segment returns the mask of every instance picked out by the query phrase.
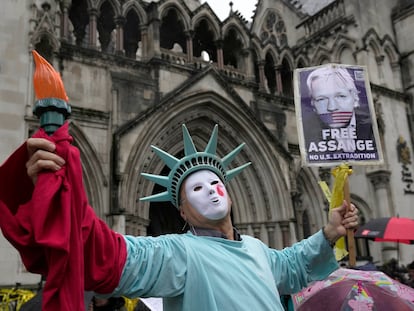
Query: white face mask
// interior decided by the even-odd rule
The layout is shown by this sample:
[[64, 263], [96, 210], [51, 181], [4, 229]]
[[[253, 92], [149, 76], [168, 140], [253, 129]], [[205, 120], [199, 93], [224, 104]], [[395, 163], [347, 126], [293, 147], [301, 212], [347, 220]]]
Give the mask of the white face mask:
[[197, 210], [204, 217], [211, 220], [218, 220], [224, 218], [228, 212], [228, 195], [224, 185], [218, 176], [214, 173], [208, 170], [200, 170], [190, 175], [185, 182], [185, 189], [186, 197], [191, 206]]

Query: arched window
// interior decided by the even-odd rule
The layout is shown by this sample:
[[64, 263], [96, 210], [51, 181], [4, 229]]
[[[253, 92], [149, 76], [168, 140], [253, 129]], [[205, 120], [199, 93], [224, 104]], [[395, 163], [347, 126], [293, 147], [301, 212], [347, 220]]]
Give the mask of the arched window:
[[287, 41], [286, 28], [285, 24], [283, 20], [279, 14], [271, 10], [267, 15], [264, 20], [260, 33], [260, 38], [263, 44], [270, 42], [274, 44], [279, 47], [283, 47], [287, 45]]
[[209, 54], [210, 61], [217, 62], [217, 49], [214, 40], [214, 33], [210, 28], [208, 23], [206, 19], [202, 19], [199, 23], [195, 28], [195, 32], [193, 42], [193, 55], [196, 57], [201, 57], [201, 52], [205, 51]]
[[114, 16], [115, 16], [113, 8], [109, 2], [105, 1], [102, 5], [100, 9], [100, 13], [97, 22], [97, 28], [99, 35], [98, 41], [102, 52], [106, 52], [113, 53], [115, 50], [115, 27]]
[[[161, 20], [160, 35], [160, 47], [165, 49], [169, 49], [169, 50], [174, 48], [178, 50], [178, 49], [184, 53], [186, 53], [186, 38], [184, 32], [184, 25], [182, 21], [179, 17], [175, 9], [171, 8]], [[176, 48], [178, 44], [179, 48]]]
[[287, 96], [293, 96], [293, 74], [289, 63], [285, 58], [282, 62], [281, 72], [282, 88], [282, 93]]
[[230, 29], [224, 37], [223, 48], [224, 65], [231, 66], [235, 68], [239, 68], [240, 70], [242, 59], [242, 53], [243, 45], [241, 40], [239, 39], [237, 31], [234, 29]]
[[87, 2], [82, 0], [72, 0], [72, 4], [69, 11], [69, 18], [73, 26], [73, 34], [75, 38], [76, 45], [80, 46], [84, 45], [88, 43], [86, 36], [86, 28], [89, 23], [89, 18], [88, 11]]
[[141, 39], [141, 33], [139, 27], [140, 22], [138, 17], [135, 11], [131, 10], [126, 16], [126, 22], [124, 26], [124, 44], [125, 56], [135, 59], [138, 52], [139, 46]]

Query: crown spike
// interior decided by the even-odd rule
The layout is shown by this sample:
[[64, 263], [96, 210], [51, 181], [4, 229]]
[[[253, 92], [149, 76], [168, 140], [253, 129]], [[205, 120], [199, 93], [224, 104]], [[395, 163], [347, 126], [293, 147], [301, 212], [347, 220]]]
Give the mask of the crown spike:
[[179, 160], [180, 159], [178, 159], [172, 155], [155, 146], [151, 146], [152, 150], [159, 156], [170, 169], [172, 169]]
[[169, 180], [168, 176], [164, 176], [151, 174], [145, 173], [141, 173], [142, 176], [151, 181], [166, 188], [167, 188], [169, 184]]
[[169, 191], [165, 191], [163, 192], [149, 196], [140, 198], [140, 201], [160, 202], [164, 202], [169, 201], [171, 200], [171, 196]]
[[193, 141], [188, 131], [187, 127], [183, 124], [182, 126], [184, 145], [184, 150], [185, 156], [186, 156], [197, 153], [197, 151]]
[[214, 128], [209, 141], [206, 147], [205, 152], [208, 153], [212, 154], [216, 154], [217, 143], [218, 131], [218, 125], [216, 124]]
[[252, 163], [250, 162], [248, 162], [243, 165], [233, 169], [229, 170], [226, 175], [227, 175], [227, 182], [228, 182], [236, 176], [244, 169]]
[[238, 153], [240, 152], [243, 147], [244, 147], [245, 143], [242, 143], [236, 148], [228, 154], [222, 158], [222, 162], [224, 167], [227, 167]]

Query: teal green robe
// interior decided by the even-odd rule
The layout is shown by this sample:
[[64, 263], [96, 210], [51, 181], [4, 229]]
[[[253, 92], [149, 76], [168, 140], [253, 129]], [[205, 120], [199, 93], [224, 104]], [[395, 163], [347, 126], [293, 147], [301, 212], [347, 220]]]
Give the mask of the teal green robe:
[[127, 259], [119, 285], [111, 295], [115, 296], [124, 295], [128, 297], [163, 297], [164, 311], [218, 311], [231, 310], [246, 311], [283, 310], [279, 295], [295, 293], [312, 281], [324, 279], [338, 267], [332, 248], [323, 236], [321, 230], [311, 237], [282, 250], [271, 249], [259, 240], [243, 234], [241, 242], [221, 238], [204, 236], [195, 236], [189, 233], [180, 235], [167, 235], [156, 237], [139, 237], [125, 236], [127, 247]]

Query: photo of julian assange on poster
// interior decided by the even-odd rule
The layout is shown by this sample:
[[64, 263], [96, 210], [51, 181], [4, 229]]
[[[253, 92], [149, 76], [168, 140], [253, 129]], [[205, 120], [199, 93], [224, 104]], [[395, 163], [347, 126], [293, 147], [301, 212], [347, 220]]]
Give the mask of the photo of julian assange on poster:
[[378, 163], [382, 162], [382, 155], [379, 144], [378, 130], [366, 68], [362, 66], [356, 66], [337, 64], [327, 64], [322, 66], [296, 69], [294, 74], [295, 94], [295, 104], [298, 127], [299, 142], [303, 161], [308, 165], [331, 165], [336, 162], [341, 163], [345, 162], [353, 164]]

